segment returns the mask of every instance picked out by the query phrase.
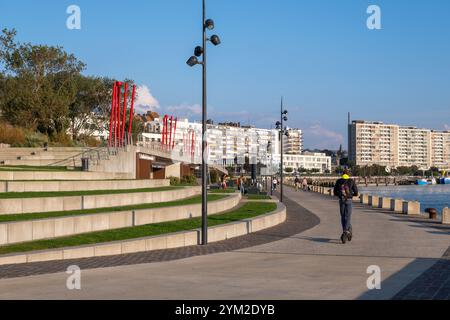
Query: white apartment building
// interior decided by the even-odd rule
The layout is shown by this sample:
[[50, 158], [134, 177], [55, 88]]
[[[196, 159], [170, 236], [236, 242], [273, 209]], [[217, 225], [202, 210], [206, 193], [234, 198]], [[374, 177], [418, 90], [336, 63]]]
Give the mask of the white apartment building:
[[[245, 157], [249, 158], [250, 163], [260, 163], [277, 168], [280, 163], [280, 139], [278, 130], [257, 128], [226, 123], [216, 125], [208, 124], [207, 138], [208, 144], [208, 163], [226, 166], [245, 163]], [[331, 158], [322, 154], [308, 155], [300, 154], [303, 148], [302, 132], [298, 129], [289, 129], [289, 137], [283, 137], [285, 149], [285, 167], [312, 169], [319, 169], [321, 173], [331, 169]], [[186, 118], [177, 122], [172, 139], [173, 145], [184, 153], [194, 154], [198, 162], [201, 152], [201, 135], [202, 125], [198, 122], [189, 122]], [[142, 143], [161, 142], [163, 138], [163, 122], [160, 118], [146, 124], [145, 131], [142, 135]]]
[[[331, 168], [331, 157], [330, 157], [323, 153], [305, 153], [301, 154], [285, 154], [283, 157], [284, 168], [291, 168], [298, 172], [300, 168], [308, 170], [316, 169], [319, 173], [323, 173], [330, 172]], [[274, 161], [279, 164], [281, 160], [281, 155], [277, 153], [274, 157]]]
[[450, 132], [440, 131], [435, 131], [413, 127], [408, 127], [391, 124], [385, 124], [381, 122], [357, 121], [353, 121], [349, 126], [349, 160], [360, 166], [371, 165], [375, 164], [392, 167], [407, 166], [416, 166], [420, 168], [427, 169], [433, 166], [443, 169], [448, 169], [450, 166]]
[[284, 153], [289, 154], [301, 154], [303, 151], [303, 135], [302, 130], [298, 129], [294, 129], [288, 128], [287, 130], [288, 132], [288, 136], [283, 137], [283, 143]]

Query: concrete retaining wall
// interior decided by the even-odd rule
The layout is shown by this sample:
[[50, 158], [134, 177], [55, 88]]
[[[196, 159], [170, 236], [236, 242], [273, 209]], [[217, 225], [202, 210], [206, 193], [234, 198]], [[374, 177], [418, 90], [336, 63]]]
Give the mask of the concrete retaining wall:
[[0, 192], [38, 192], [45, 191], [50, 192], [73, 191], [102, 190], [115, 190], [149, 188], [163, 187], [170, 186], [170, 180], [166, 179], [159, 180], [103, 180], [97, 181], [93, 180], [79, 181], [0, 181]]
[[[123, 228], [178, 220], [182, 220], [201, 216], [201, 204], [148, 209], [132, 211], [126, 211], [97, 214], [73, 216], [26, 221], [13, 222], [0, 224], [0, 245], [3, 245], [16, 243], [44, 239], [48, 239], [85, 233]], [[224, 199], [208, 202], [208, 214], [212, 215], [229, 210], [237, 206], [241, 198], [241, 194], [233, 194]]]
[[[0, 265], [17, 264], [42, 261], [48, 261], [74, 259], [125, 254], [173, 248], [198, 245], [200, 242], [200, 230], [193, 230], [191, 231], [183, 232], [151, 237], [86, 246], [42, 251], [18, 254], [0, 256]], [[283, 223], [286, 219], [286, 209], [283, 204], [278, 204], [278, 208], [274, 212], [258, 217], [210, 228], [208, 231], [209, 242], [221, 241], [235, 237], [241, 236]]]
[[62, 197], [6, 199], [0, 199], [0, 214], [7, 215], [14, 214], [35, 213], [63, 211], [79, 210], [132, 205], [148, 203], [155, 203], [172, 201], [192, 197], [201, 193], [201, 187], [189, 187], [185, 188], [165, 191], [130, 193], [117, 194], [97, 195]]
[[134, 179], [133, 175], [127, 173], [119, 172], [93, 172], [71, 171], [0, 171], [0, 180], [4, 181], [6, 180], [10, 181], [19, 180], [75, 180], [95, 180], [118, 179]]

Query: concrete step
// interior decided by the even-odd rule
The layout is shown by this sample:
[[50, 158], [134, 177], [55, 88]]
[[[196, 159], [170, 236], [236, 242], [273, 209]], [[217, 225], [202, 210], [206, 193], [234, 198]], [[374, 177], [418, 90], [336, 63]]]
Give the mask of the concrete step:
[[91, 180], [75, 181], [0, 181], [0, 193], [7, 192], [44, 192], [78, 191], [99, 190], [112, 190], [135, 189], [163, 187], [170, 186], [170, 180], [166, 179], [162, 179], [160, 180]]
[[133, 175], [129, 173], [119, 172], [93, 172], [71, 171], [2, 171], [0, 169], [0, 181], [29, 181], [34, 180], [38, 181], [47, 180], [90, 180], [121, 179], [134, 179]]
[[[183, 220], [201, 216], [201, 203], [196, 204], [147, 209], [122, 211], [94, 214], [88, 214], [36, 220], [32, 220], [2, 223], [0, 225], [0, 234], [5, 236], [0, 236], [0, 245], [6, 245], [16, 243], [45, 239], [49, 239], [92, 232], [110, 230], [179, 220]], [[241, 198], [241, 194], [232, 194], [223, 199], [208, 202], [208, 214], [213, 215], [233, 209], [238, 205]]]
[[[200, 245], [200, 229], [192, 230], [149, 237], [102, 243], [91, 245], [53, 249], [42, 251], [34, 251], [23, 253], [3, 255], [0, 256], [0, 265], [19, 264], [25, 263], [85, 258], [117, 255], [175, 248]], [[286, 221], [286, 208], [283, 204], [279, 204], [275, 211], [252, 218], [213, 227], [208, 229], [208, 238], [210, 243], [221, 241], [245, 235], [267, 229], [280, 224]]]
[[192, 197], [201, 193], [201, 187], [185, 187], [166, 191], [141, 192], [97, 195], [72, 196], [50, 197], [27, 198], [7, 199], [0, 199], [0, 215], [32, 213], [55, 212], [77, 210], [92, 209], [110, 207], [117, 207], [141, 204], [162, 202], [178, 200]]

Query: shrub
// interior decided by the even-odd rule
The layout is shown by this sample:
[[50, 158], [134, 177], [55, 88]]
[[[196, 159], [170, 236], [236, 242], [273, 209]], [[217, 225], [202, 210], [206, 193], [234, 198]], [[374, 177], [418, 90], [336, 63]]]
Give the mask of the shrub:
[[25, 140], [25, 142], [21, 145], [16, 145], [19, 147], [40, 147], [44, 146], [45, 143], [48, 143], [48, 137], [42, 133], [34, 132], [26, 135]]
[[190, 175], [188, 176], [184, 176], [181, 181], [182, 184], [195, 185], [197, 185], [197, 179], [194, 175]]
[[61, 132], [52, 137], [51, 142], [51, 146], [58, 147], [71, 147], [75, 146], [75, 145], [71, 138], [68, 134], [64, 133]]
[[24, 130], [24, 129], [7, 124], [3, 122], [0, 122], [0, 143], [8, 144], [12, 146], [20, 146], [24, 144], [26, 139], [26, 134]]
[[181, 184], [180, 179], [176, 177], [172, 177], [168, 178], [170, 179], [170, 185], [173, 186], [177, 186]]

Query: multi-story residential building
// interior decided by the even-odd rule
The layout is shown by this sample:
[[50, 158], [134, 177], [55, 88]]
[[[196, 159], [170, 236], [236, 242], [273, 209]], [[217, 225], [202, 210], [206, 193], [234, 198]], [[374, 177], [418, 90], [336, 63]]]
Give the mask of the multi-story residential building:
[[[247, 157], [252, 164], [260, 163], [276, 168], [280, 163], [280, 154], [281, 148], [279, 131], [274, 129], [264, 129], [247, 126], [242, 126], [238, 123], [220, 123], [216, 125], [209, 123], [207, 132], [208, 150], [208, 163], [226, 166], [237, 164], [244, 164]], [[195, 155], [197, 162], [201, 153], [202, 124], [198, 122], [190, 122], [185, 118], [172, 124], [172, 130], [165, 128], [162, 119], [156, 119], [145, 124], [145, 131], [142, 135], [142, 144], [163, 140], [163, 132], [170, 131], [169, 139], [174, 147], [178, 148], [181, 152]], [[323, 154], [301, 154], [303, 148], [302, 133], [300, 129], [289, 129], [289, 137], [283, 137], [285, 147], [284, 151], [288, 160], [284, 159], [286, 167], [312, 169], [318, 169], [321, 173], [331, 169], [331, 158]]]
[[[288, 154], [284, 155], [283, 159], [285, 168], [291, 168], [298, 172], [302, 169], [310, 170], [315, 169], [320, 173], [330, 172], [331, 168], [331, 157], [330, 157], [323, 153], [305, 153], [301, 154]], [[274, 157], [275, 162], [279, 164], [281, 160], [279, 159], [281, 158], [280, 154], [276, 154]]]
[[434, 166], [440, 168], [450, 168], [450, 131], [436, 131], [432, 130], [431, 133], [431, 161]]
[[289, 128], [287, 129], [288, 135], [283, 138], [283, 143], [284, 153], [289, 154], [301, 154], [303, 151], [303, 134], [301, 130], [299, 129], [293, 129]]
[[348, 134], [349, 142], [349, 160], [360, 166], [370, 165], [374, 164], [393, 167], [406, 166], [416, 166], [426, 169], [435, 166], [441, 169], [448, 169], [450, 166], [449, 150], [450, 146], [448, 142], [450, 132], [439, 131], [435, 131], [413, 127], [409, 127], [392, 124], [385, 124], [381, 122], [357, 121], [353, 121], [349, 126]]

